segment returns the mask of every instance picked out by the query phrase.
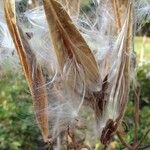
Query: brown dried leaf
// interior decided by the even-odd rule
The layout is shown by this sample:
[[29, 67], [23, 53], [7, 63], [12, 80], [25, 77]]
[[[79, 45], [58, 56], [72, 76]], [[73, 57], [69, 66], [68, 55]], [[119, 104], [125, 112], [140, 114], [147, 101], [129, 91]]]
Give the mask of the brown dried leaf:
[[59, 3], [55, 0], [44, 0], [43, 3], [44, 3], [44, 7], [48, 23], [51, 36], [53, 44], [57, 57], [58, 61], [61, 71], [63, 71], [64, 65], [68, 58], [73, 60], [76, 64], [77, 66], [81, 66], [84, 72], [86, 79], [85, 78], [87, 85], [88, 85], [92, 83], [97, 83], [98, 80], [99, 82], [99, 72], [96, 60], [89, 47], [84, 39], [76, 27], [73, 23], [69, 16], [60, 3]]
[[[28, 82], [29, 86], [31, 92], [33, 97], [35, 110], [36, 114], [37, 121], [41, 130], [45, 143], [48, 139], [49, 134], [48, 123], [48, 114], [46, 110], [46, 109], [48, 106], [48, 102], [47, 97], [46, 90], [44, 86], [44, 81], [42, 73], [40, 66], [36, 64], [36, 58], [27, 41], [22, 31], [16, 24], [16, 17], [14, 11], [12, 9], [10, 1], [11, 0], [5, 0], [4, 3], [5, 15], [8, 27], [12, 38], [19, 56], [25, 75], [26, 78]], [[12, 2], [14, 3], [16, 1], [11, 1]]]

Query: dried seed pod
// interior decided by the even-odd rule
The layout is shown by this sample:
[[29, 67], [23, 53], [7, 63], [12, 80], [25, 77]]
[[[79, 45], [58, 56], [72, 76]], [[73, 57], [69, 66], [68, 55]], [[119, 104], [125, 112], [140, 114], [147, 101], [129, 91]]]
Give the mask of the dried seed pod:
[[67, 0], [67, 6], [68, 12], [70, 16], [78, 16], [79, 15], [80, 7], [80, 0]]
[[48, 106], [48, 103], [46, 90], [44, 86], [44, 81], [42, 73], [40, 66], [36, 63], [36, 58], [27, 41], [21, 29], [17, 26], [16, 21], [16, 17], [11, 5], [12, 3], [15, 4], [15, 2], [14, 0], [10, 1], [11, 0], [5, 0], [4, 3], [5, 15], [8, 27], [12, 38], [19, 56], [21, 64], [23, 68], [25, 75], [27, 81], [31, 92], [32, 94], [37, 121], [41, 130], [43, 137], [45, 142], [47, 142], [49, 134], [48, 121], [48, 114], [46, 110]]
[[117, 129], [121, 122], [124, 115], [125, 110], [128, 100], [128, 95], [130, 83], [130, 72], [131, 68], [130, 67], [131, 65], [130, 58], [131, 60], [130, 55], [133, 50], [132, 45], [133, 47], [133, 4], [129, 2], [127, 17], [125, 21], [124, 26], [125, 31], [121, 46], [120, 48], [121, 52], [121, 61], [119, 66], [118, 64], [118, 72], [116, 75], [116, 83], [113, 85], [115, 85], [112, 90], [112, 93], [110, 93], [111, 96], [108, 102], [108, 106], [105, 110], [104, 114], [108, 113], [109, 109], [115, 111], [116, 111], [114, 117], [113, 115], [113, 119], [108, 118], [106, 122], [106, 124], [102, 131], [101, 140], [102, 143], [106, 145], [110, 142], [112, 136], [117, 130]]
[[99, 83], [99, 71], [96, 60], [89, 47], [80, 33], [76, 27], [63, 7], [55, 0], [44, 0], [43, 3], [44, 3], [44, 7], [48, 23], [51, 36], [54, 47], [57, 57], [60, 69], [63, 72], [64, 67], [68, 59], [69, 59], [75, 62], [76, 66], [75, 66], [77, 71], [79, 67], [80, 65], [85, 75], [85, 81], [87, 86], [95, 88], [92, 86]]

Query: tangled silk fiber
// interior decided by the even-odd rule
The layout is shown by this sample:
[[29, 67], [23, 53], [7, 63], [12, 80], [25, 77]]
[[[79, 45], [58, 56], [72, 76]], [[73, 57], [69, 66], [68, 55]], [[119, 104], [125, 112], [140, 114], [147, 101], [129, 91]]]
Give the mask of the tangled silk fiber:
[[[81, 135], [86, 134], [84, 129], [87, 129], [87, 137], [94, 136], [99, 138], [102, 144], [108, 145], [115, 133], [121, 125], [127, 103], [132, 71], [134, 71], [134, 40], [135, 30], [140, 28], [144, 19], [150, 19], [150, 2], [145, 0], [136, 2], [132, 0], [121, 1], [117, 0], [92, 0], [94, 8], [92, 8], [86, 13], [80, 8], [82, 1], [78, 0], [43, 0], [42, 4], [37, 0], [32, 0], [30, 3], [31, 7], [27, 6], [25, 12], [19, 13], [17, 5], [22, 1], [8, 0], [2, 0], [0, 11], [0, 62], [3, 62], [3, 56], [1, 51], [5, 48], [5, 55], [9, 55], [15, 48], [15, 61], [20, 67], [18, 60], [19, 60], [28, 84], [33, 100], [35, 116], [45, 142], [50, 144], [53, 149], [66, 149], [66, 140], [69, 146], [74, 146], [81, 147], [81, 141], [79, 145], [76, 139]], [[91, 123], [88, 118], [93, 121]], [[85, 140], [81, 139], [82, 143]]]

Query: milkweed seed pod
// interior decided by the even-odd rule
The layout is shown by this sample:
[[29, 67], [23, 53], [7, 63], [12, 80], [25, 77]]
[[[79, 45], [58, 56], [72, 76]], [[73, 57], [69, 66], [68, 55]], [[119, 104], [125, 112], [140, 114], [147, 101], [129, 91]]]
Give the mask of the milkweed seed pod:
[[22, 65], [26, 79], [27, 79], [29, 87], [33, 97], [35, 112], [37, 120], [43, 136], [45, 142], [46, 140], [47, 142], [49, 134], [48, 127], [48, 117], [46, 109], [48, 104], [47, 101], [47, 96], [45, 87], [43, 87], [44, 85], [44, 80], [42, 74], [42, 72], [40, 66], [36, 63], [36, 59], [34, 54], [30, 48], [21, 30], [18, 26], [16, 22], [15, 9], [15, 1], [11, 0], [13, 1], [6, 0], [5, 2], [4, 0], [4, 5], [5, 15], [8, 27], [13, 40], [20, 59], [20, 61]]
[[[108, 120], [105, 127], [104, 128], [103, 132], [102, 130], [101, 140], [103, 144], [107, 144], [108, 140], [113, 132], [117, 130], [117, 126], [118, 126], [123, 116], [124, 112], [127, 102], [129, 89], [130, 81], [130, 73], [131, 67], [130, 69], [131, 60], [130, 56], [133, 51], [133, 4], [131, 3], [129, 3], [127, 12], [127, 16], [125, 22], [123, 26], [123, 30], [121, 34], [122, 34], [122, 37], [119, 37], [120, 42], [116, 43], [117, 48], [118, 52], [118, 59], [122, 59], [116, 63], [116, 67], [115, 65], [116, 71], [116, 73], [114, 77], [113, 78], [113, 82], [115, 83], [111, 83], [112, 81], [109, 83], [113, 85], [110, 91], [109, 100], [108, 99], [108, 104], [104, 113], [106, 118], [105, 114], [108, 110], [108, 114], [109, 116], [110, 111], [112, 116], [112, 118], [106, 119]], [[109, 81], [109, 77], [110, 77], [109, 75], [108, 79]], [[113, 112], [111, 112], [112, 111], [113, 109]]]
[[[143, 17], [149, 18], [149, 2], [145, 0], [143, 4], [130, 0], [123, 1], [115, 0], [108, 1], [104, 0], [93, 0], [94, 9], [87, 13], [80, 11], [80, 0], [43, 0], [43, 6], [35, 5], [33, 9], [27, 10], [23, 13], [18, 15], [15, 10], [15, 0], [3, 0], [4, 4], [5, 16], [11, 37], [14, 44], [33, 98], [34, 109], [37, 122], [43, 136], [44, 141], [50, 143], [51, 149], [80, 149], [85, 148], [89, 149], [89, 146], [85, 145], [86, 141], [86, 137], [92, 141], [96, 138], [100, 139], [102, 144], [107, 145], [110, 143], [112, 137], [121, 125], [127, 103], [132, 71], [134, 71], [132, 61], [132, 56], [134, 53], [134, 37], [136, 25], [138, 28]], [[85, 130], [88, 133], [85, 135]]]
[[[92, 84], [98, 81], [99, 81], [99, 72], [97, 64], [93, 54], [92, 53], [81, 34], [80, 34], [78, 30], [72, 22], [66, 11], [62, 9], [61, 5], [55, 1], [44, 0], [44, 6], [47, 19], [50, 30], [52, 41], [55, 49], [59, 64], [60, 70], [63, 71], [64, 66], [67, 59], [71, 59], [72, 63], [74, 63], [75, 67], [77, 67], [77, 69], [81, 66], [82, 69], [85, 74], [85, 79], [87, 83], [87, 85]], [[58, 31], [56, 32], [53, 31]]]

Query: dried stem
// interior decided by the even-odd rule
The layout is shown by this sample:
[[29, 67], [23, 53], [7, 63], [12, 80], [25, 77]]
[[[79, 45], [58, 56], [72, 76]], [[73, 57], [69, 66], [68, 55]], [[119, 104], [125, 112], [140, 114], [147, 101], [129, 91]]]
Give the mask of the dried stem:
[[146, 145], [142, 147], [139, 147], [139, 150], [142, 150], [150, 148], [150, 144], [148, 145]]
[[118, 132], [116, 133], [119, 139], [122, 144], [123, 145], [130, 150], [132, 150], [132, 146], [127, 143], [126, 142], [122, 137], [120, 133]]
[[144, 149], [142, 150], [149, 148], [150, 146], [150, 145], [141, 146], [144, 141], [150, 132], [150, 128], [148, 129], [143, 137], [139, 143], [138, 136], [139, 121], [140, 117], [139, 107], [140, 99], [140, 86], [138, 85], [137, 89], [135, 91], [135, 103], [134, 118], [135, 118], [134, 121], [135, 126], [134, 127], [134, 144], [133, 142], [132, 146], [125, 142], [126, 141], [122, 138], [121, 133], [120, 135], [118, 131], [117, 133], [118, 137], [121, 142], [124, 146], [130, 150], [131, 148], [131, 150], [133, 149], [137, 150], [135, 149]]
[[134, 99], [135, 103], [134, 118], [134, 122], [135, 126], [134, 131], [134, 145], [137, 145], [138, 141], [138, 136], [139, 122], [140, 118], [139, 120], [140, 116], [139, 108], [140, 102], [140, 87], [139, 84], [135, 90], [135, 98]]
[[149, 129], [148, 129], [143, 137], [140, 142], [138, 146], [139, 147], [144, 141], [150, 132], [150, 126]]

